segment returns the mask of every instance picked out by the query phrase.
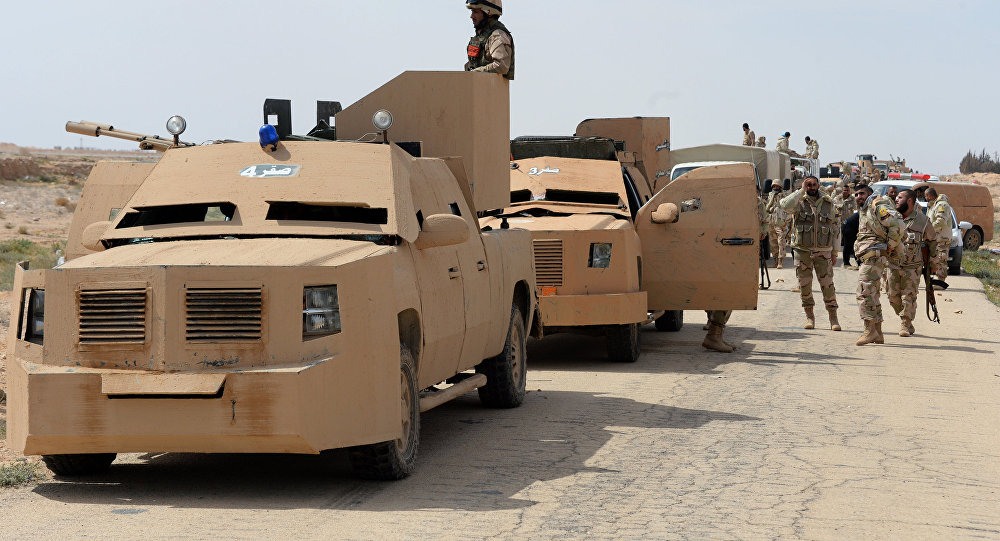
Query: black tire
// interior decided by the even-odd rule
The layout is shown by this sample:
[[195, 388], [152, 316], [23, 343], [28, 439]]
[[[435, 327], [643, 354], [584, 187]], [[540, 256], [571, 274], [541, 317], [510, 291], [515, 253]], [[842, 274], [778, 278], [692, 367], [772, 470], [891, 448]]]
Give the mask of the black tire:
[[80, 454], [46, 455], [42, 457], [43, 461], [48, 469], [58, 476], [73, 477], [102, 473], [107, 471], [116, 457], [116, 453], [103, 453], [99, 454]]
[[962, 274], [961, 264], [964, 256], [964, 250], [960, 244], [958, 247], [954, 249], [954, 253], [950, 254], [950, 259], [948, 267], [948, 275], [952, 275], [957, 276]]
[[665, 332], [677, 332], [681, 330], [683, 325], [683, 310], [669, 310], [655, 320], [655, 327], [658, 331]]
[[419, 445], [420, 425], [420, 411], [416, 369], [415, 363], [411, 354], [406, 346], [401, 345], [400, 358], [401, 380], [400, 398], [402, 405], [402, 414], [403, 436], [399, 439], [354, 447], [349, 450], [350, 461], [356, 475], [363, 478], [375, 480], [400, 480], [411, 474], [414, 468]]
[[637, 362], [640, 352], [640, 342], [639, 323], [634, 324], [618, 325], [608, 326], [606, 330], [607, 346], [607, 351], [609, 359], [614, 362], [628, 363]]
[[487, 376], [487, 384], [477, 390], [483, 406], [497, 408], [515, 408], [523, 402], [526, 390], [526, 340], [524, 322], [520, 309], [515, 304], [512, 308], [509, 328], [503, 351], [497, 356], [483, 360], [476, 368], [476, 372]]
[[976, 251], [982, 246], [983, 236], [979, 230], [972, 228], [966, 232], [963, 242], [964, 242], [964, 250], [971, 251]]

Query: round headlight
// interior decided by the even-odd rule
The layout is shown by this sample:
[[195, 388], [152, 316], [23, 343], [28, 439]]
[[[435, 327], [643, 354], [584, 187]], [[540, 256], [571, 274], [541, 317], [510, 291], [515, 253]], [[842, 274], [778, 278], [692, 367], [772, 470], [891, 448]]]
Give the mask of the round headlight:
[[176, 115], [169, 118], [166, 124], [166, 128], [169, 133], [173, 135], [180, 135], [185, 131], [186, 127], [186, 122], [184, 118], [178, 115]]
[[382, 131], [388, 130], [393, 125], [393, 116], [388, 110], [379, 110], [373, 115], [372, 120], [373, 124], [377, 130]]

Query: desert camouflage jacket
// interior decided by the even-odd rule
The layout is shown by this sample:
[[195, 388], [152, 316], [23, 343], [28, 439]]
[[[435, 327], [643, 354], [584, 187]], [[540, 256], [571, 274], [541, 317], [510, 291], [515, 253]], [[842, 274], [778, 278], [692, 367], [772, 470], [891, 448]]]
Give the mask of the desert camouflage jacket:
[[855, 244], [855, 252], [859, 257], [875, 246], [881, 244], [886, 245], [890, 260], [898, 260], [902, 254], [902, 243], [903, 231], [905, 227], [901, 218], [887, 198], [880, 198], [876, 201], [868, 200], [860, 211], [859, 231]]

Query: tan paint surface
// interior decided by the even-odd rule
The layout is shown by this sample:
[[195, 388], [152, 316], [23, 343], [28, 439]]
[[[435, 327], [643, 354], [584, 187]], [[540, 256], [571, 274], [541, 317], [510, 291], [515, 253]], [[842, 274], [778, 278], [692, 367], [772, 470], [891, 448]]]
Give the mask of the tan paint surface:
[[97, 163], [91, 171], [73, 216], [66, 248], [66, 261], [93, 252], [82, 246], [82, 235], [87, 226], [96, 222], [111, 220], [109, 209], [122, 209], [155, 165], [155, 163], [144, 163], [103, 161]]
[[407, 71], [336, 115], [337, 138], [344, 140], [359, 139], [375, 131], [371, 116], [381, 108], [392, 112], [395, 121], [389, 131], [391, 141], [420, 141], [423, 145], [423, 157], [463, 157], [477, 210], [501, 209], [509, 204], [509, 188], [506, 170], [509, 159], [509, 82], [493, 74], [465, 72], [419, 72]]
[[630, 118], [611, 118], [589, 119], [582, 122], [576, 127], [576, 136], [598, 136], [624, 141], [626, 145], [626, 151], [634, 152], [636, 161], [650, 185], [652, 192], [656, 191], [653, 186], [656, 179], [670, 173], [670, 119], [666, 117], [634, 117]]
[[[755, 183], [752, 166], [747, 163], [698, 168], [676, 179], [659, 192], [639, 212], [636, 218], [636, 230], [642, 241], [643, 266], [643, 288], [648, 292], [649, 310], [754, 310], [757, 305], [757, 273], [759, 244]], [[678, 222], [670, 224], [654, 224], [649, 217], [659, 205], [670, 202], [682, 210]], [[748, 239], [750, 243], [745, 245], [723, 245], [723, 239]], [[697, 208], [684, 209], [685, 202], [696, 202]]]

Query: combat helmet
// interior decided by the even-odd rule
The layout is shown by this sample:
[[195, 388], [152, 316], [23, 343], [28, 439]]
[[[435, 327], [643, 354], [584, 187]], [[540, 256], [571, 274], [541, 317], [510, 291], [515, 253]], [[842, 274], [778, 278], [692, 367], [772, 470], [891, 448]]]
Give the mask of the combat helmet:
[[466, 7], [471, 10], [474, 9], [480, 9], [488, 16], [496, 16], [498, 17], [502, 15], [502, 0], [470, 0], [466, 3]]

